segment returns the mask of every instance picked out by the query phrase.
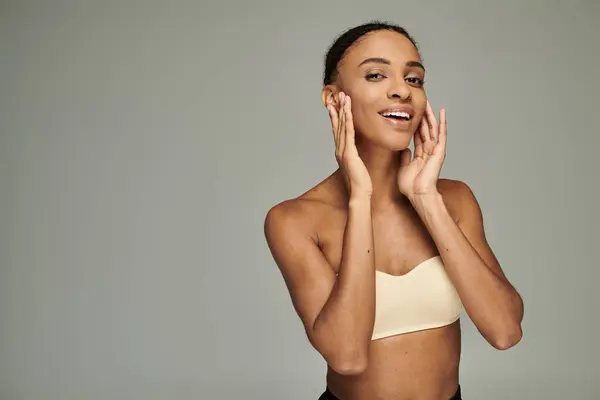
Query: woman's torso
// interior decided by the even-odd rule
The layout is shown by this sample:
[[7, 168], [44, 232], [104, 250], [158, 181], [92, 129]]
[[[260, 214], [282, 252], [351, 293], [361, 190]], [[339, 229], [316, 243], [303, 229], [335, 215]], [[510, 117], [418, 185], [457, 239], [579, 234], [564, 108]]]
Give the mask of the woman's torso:
[[[340, 375], [328, 367], [327, 384], [331, 392], [343, 400], [358, 399], [392, 399], [437, 400], [451, 398], [458, 386], [460, 352], [461, 346], [460, 323], [457, 321], [449, 325], [438, 328], [390, 336], [371, 341], [368, 366], [366, 371], [359, 375], [351, 376]], [[436, 247], [419, 217], [409, 204], [398, 203], [384, 207], [374, 207], [372, 213], [376, 269], [387, 274], [397, 276], [404, 275], [426, 260], [438, 255]], [[303, 202], [306, 216], [310, 221], [322, 252], [337, 274], [341, 259], [343, 237], [347, 214], [344, 201], [340, 201], [339, 185], [334, 175], [300, 197]]]

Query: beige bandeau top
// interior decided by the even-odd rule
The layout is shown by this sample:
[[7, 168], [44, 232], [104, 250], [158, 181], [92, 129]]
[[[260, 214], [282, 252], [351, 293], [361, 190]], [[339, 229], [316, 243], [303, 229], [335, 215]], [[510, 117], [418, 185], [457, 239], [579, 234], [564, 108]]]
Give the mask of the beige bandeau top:
[[404, 275], [396, 276], [376, 270], [376, 312], [372, 341], [394, 335], [439, 327], [448, 325], [458, 320], [463, 308], [461, 301], [455, 289], [446, 272], [440, 256], [435, 256], [421, 263]]

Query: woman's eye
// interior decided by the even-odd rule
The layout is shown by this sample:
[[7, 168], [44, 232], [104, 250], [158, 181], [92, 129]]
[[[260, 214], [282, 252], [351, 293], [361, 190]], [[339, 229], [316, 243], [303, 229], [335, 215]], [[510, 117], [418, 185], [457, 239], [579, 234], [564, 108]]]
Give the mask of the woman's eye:
[[423, 86], [424, 84], [424, 80], [420, 78], [416, 77], [410, 77], [406, 79], [410, 84], [411, 84], [419, 86]]
[[378, 73], [369, 73], [371, 74], [367, 74], [366, 78], [369, 80], [376, 80], [384, 78], [384, 76], [382, 74]]

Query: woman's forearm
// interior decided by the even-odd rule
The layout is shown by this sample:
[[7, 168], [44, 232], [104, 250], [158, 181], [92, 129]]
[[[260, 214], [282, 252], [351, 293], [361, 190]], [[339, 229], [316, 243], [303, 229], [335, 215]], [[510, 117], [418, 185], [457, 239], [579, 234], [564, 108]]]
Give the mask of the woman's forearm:
[[372, 336], [375, 314], [375, 275], [373, 230], [371, 214], [371, 203], [369, 195], [358, 198], [352, 198], [349, 202], [347, 218], [343, 241], [342, 255], [337, 278], [329, 298], [317, 318], [314, 325], [314, 331], [317, 336], [327, 337], [329, 352], [336, 353], [330, 358], [340, 360], [338, 364], [344, 364], [340, 369], [346, 369], [351, 371], [364, 369], [368, 356], [368, 350]]
[[520, 296], [508, 281], [501, 275], [488, 266], [463, 233], [448, 211], [441, 196], [427, 196], [414, 202], [414, 206], [431, 235], [439, 251], [447, 272], [462, 300], [465, 310], [478, 329], [490, 344], [497, 348], [504, 349], [511, 347], [521, 339], [521, 323], [523, 316], [523, 304]]

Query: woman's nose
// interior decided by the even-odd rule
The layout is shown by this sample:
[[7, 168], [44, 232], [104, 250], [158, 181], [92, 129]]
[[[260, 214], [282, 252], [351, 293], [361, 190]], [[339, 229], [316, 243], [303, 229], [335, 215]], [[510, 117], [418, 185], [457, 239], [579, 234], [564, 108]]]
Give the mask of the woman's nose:
[[400, 81], [402, 82], [397, 82], [393, 83], [388, 92], [388, 98], [392, 99], [396, 98], [404, 101], [410, 99], [411, 95], [410, 86], [404, 81]]

